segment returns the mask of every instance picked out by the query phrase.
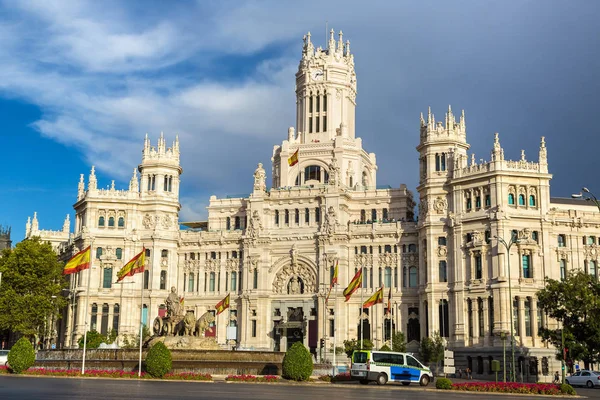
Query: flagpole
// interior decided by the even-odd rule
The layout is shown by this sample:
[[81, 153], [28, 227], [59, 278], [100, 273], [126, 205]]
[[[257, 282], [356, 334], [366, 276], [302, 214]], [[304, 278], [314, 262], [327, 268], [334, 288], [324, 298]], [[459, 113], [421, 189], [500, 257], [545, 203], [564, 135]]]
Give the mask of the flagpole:
[[[141, 377], [142, 363], [142, 354], [143, 332], [143, 315], [144, 311], [143, 306], [144, 279], [145, 275], [144, 271], [142, 271], [141, 278], [141, 286], [140, 309], [140, 324], [139, 343], [139, 356], [138, 373], [138, 377]], [[143, 246], [142, 250], [143, 254], [140, 256], [144, 258], [143, 268], [145, 268], [145, 247]]]
[[337, 281], [335, 285], [334, 302], [334, 322], [333, 343], [333, 372], [332, 377], [336, 377], [336, 351], [337, 339], [336, 341], [337, 335], [337, 315], [338, 311], [337, 306], [337, 285], [338, 287]]
[[87, 313], [88, 311], [89, 297], [91, 282], [91, 277], [93, 260], [92, 251], [94, 240], [92, 237], [90, 245], [90, 259], [88, 271], [88, 275], [87, 292], [85, 304], [84, 315], [84, 341], [83, 350], [82, 363], [81, 374], [84, 375], [85, 373], [86, 348], [87, 346], [88, 317]]
[[[393, 345], [394, 325], [394, 316], [393, 312], [394, 312], [391, 299], [391, 295], [390, 298], [389, 308], [391, 320], [390, 321], [390, 334], [391, 332], [390, 341], [391, 349], [393, 352]], [[392, 289], [390, 286], [390, 294]]]
[[361, 341], [360, 348], [362, 351], [363, 347], [364, 330], [363, 315], [363, 310], [364, 312], [363, 305], [363, 288], [364, 276], [362, 276], [364, 273], [364, 269], [365, 268], [361, 267], [361, 282], [360, 287], [361, 295], [359, 320], [360, 324], [361, 334]]

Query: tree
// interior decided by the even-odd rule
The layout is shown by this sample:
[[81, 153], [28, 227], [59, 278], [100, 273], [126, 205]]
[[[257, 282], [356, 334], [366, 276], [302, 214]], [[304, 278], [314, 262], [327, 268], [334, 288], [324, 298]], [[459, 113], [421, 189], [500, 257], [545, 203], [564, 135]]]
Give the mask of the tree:
[[443, 360], [445, 347], [443, 339], [440, 337], [439, 332], [435, 331], [431, 337], [426, 337], [421, 340], [420, 347], [419, 351], [421, 360], [424, 364], [435, 363], [439, 367], [439, 362]]
[[62, 265], [49, 243], [42, 243], [38, 237], [25, 240], [17, 244], [14, 249], [5, 249], [0, 260], [0, 272], [2, 272], [2, 278], [0, 294], [0, 330], [9, 330], [34, 339], [35, 335], [44, 336], [44, 326], [53, 315], [58, 319], [57, 310], [66, 305], [66, 299], [61, 295], [61, 291], [64, 286], [64, 279], [62, 275]]
[[392, 346], [392, 351], [397, 352], [406, 352], [406, 342], [405, 337], [403, 333], [399, 331], [395, 331], [393, 335]]
[[[353, 340], [344, 340], [343, 345], [344, 343], [344, 351], [349, 358], [351, 357], [354, 350], [360, 350], [361, 348], [361, 342], [355, 339], [351, 339]], [[366, 350], [370, 350], [373, 348], [373, 344], [370, 340], [366, 339], [364, 339], [362, 348]]]
[[560, 351], [556, 358], [563, 359], [562, 335], [569, 353], [567, 359], [580, 359], [584, 361], [587, 369], [590, 363], [597, 362], [600, 351], [600, 285], [594, 277], [580, 270], [568, 274], [564, 282], [551, 279], [546, 279], [546, 287], [537, 293], [539, 307], [552, 318], [560, 322], [560, 330], [541, 329], [541, 337], [553, 344]]

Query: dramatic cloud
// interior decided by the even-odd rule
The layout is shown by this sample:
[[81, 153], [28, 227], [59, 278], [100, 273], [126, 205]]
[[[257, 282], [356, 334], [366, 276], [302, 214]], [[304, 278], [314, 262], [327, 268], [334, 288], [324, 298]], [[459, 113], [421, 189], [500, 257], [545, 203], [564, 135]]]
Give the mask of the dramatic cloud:
[[563, 196], [573, 185], [568, 176], [577, 175], [581, 180], [575, 187], [595, 179], [591, 171], [573, 166], [592, 156], [600, 141], [596, 138], [577, 155], [557, 150], [571, 149], [589, 133], [588, 117], [598, 109], [599, 37], [594, 16], [599, 14], [597, 2], [580, 2], [576, 8], [569, 2], [461, 2], [456, 5], [439, 3], [341, 2], [310, 2], [294, 3], [275, 1], [188, 2], [54, 1], [1, 1], [0, 42], [0, 96], [28, 102], [40, 108], [42, 116], [31, 125], [42, 135], [77, 150], [101, 172], [126, 184], [139, 158], [144, 134], [148, 132], [154, 144], [161, 130], [169, 142], [179, 133], [183, 151], [182, 220], [202, 217], [209, 195], [249, 192], [256, 162], [268, 165], [273, 145], [280, 143], [295, 120], [294, 74], [299, 61], [302, 35], [310, 29], [317, 45], [325, 45], [325, 21], [352, 41], [358, 76], [357, 135], [363, 138], [365, 148], [378, 154], [378, 183], [396, 185], [407, 183], [413, 190], [417, 182], [418, 114], [431, 105], [439, 120], [450, 103], [457, 113], [466, 108], [468, 139], [478, 158], [488, 158], [494, 132], [499, 131], [508, 158], [518, 158], [520, 149], [525, 147], [529, 159], [536, 159], [540, 135], [546, 135], [555, 187]]

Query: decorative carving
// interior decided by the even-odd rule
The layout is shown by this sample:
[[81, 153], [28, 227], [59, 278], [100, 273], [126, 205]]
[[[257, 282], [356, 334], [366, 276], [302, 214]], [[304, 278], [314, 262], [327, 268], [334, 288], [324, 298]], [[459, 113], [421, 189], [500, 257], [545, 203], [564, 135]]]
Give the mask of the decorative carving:
[[162, 224], [164, 228], [170, 228], [172, 225], [172, 220], [170, 216], [165, 214], [162, 218]]
[[145, 214], [142, 223], [145, 229], [152, 229], [155, 227], [156, 223], [156, 218], [153, 216], [149, 214]]
[[329, 185], [336, 187], [338, 187], [340, 183], [340, 179], [339, 175], [340, 173], [340, 169], [337, 163], [337, 160], [335, 156], [332, 159], [331, 163], [329, 165]]
[[247, 235], [251, 240], [253, 244], [255, 243], [262, 229], [262, 225], [258, 211], [255, 210], [252, 215], [252, 217], [249, 222], [249, 225], [247, 229]]
[[297, 248], [295, 243], [294, 242], [290, 251], [290, 255], [292, 268], [295, 268], [297, 265]]
[[446, 257], [447, 255], [447, 247], [445, 246], [439, 246], [437, 252], [439, 257]]
[[262, 192], [266, 191], [266, 174], [264, 169], [262, 163], [258, 163], [257, 169], [255, 170], [254, 175], [254, 191], [262, 191]]
[[335, 233], [335, 231], [337, 224], [337, 219], [336, 215], [335, 210], [332, 205], [330, 206], [325, 216], [325, 219], [322, 230], [328, 235]]
[[443, 214], [447, 207], [447, 201], [444, 197], [439, 196], [435, 199], [433, 207], [438, 214]]
[[177, 294], [176, 286], [172, 286], [171, 291], [165, 300], [165, 304], [167, 308], [167, 316], [170, 317], [179, 316], [181, 313], [181, 300]]

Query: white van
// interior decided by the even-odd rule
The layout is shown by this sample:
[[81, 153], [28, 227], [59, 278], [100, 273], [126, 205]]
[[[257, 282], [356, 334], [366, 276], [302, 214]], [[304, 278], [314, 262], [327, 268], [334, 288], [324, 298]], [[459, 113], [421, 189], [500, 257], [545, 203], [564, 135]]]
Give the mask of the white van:
[[351, 379], [355, 380], [359, 380], [361, 384], [367, 384], [371, 381], [376, 381], [378, 385], [383, 385], [389, 382], [400, 382], [404, 385], [408, 385], [411, 383], [418, 383], [422, 386], [427, 386], [434, 378], [430, 369], [424, 366], [412, 354], [404, 353], [370, 350], [355, 350], [352, 355], [351, 366]]

